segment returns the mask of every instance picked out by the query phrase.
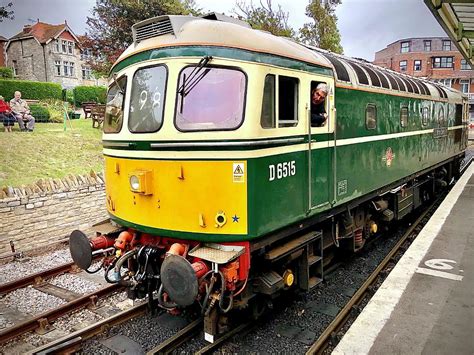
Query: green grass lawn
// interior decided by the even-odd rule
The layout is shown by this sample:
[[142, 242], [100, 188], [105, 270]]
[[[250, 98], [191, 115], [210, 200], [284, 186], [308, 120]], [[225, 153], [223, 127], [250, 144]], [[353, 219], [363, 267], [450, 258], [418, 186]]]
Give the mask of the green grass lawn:
[[60, 178], [70, 174], [82, 174], [89, 173], [91, 169], [97, 172], [103, 171], [102, 143], [101, 141], [102, 131], [93, 127], [90, 119], [71, 120], [72, 128], [68, 125], [65, 133], [62, 123], [37, 123], [34, 132], [20, 132], [17, 123], [12, 133], [4, 133], [3, 124], [0, 124], [0, 186], [18, 186], [35, 182], [40, 178]]

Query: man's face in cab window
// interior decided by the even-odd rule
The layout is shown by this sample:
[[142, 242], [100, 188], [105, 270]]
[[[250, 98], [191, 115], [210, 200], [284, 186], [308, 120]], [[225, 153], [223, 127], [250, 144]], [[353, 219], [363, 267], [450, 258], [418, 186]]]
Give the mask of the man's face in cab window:
[[324, 91], [320, 90], [316, 90], [313, 92], [312, 99], [312, 103], [316, 105], [320, 104], [324, 102], [327, 94]]

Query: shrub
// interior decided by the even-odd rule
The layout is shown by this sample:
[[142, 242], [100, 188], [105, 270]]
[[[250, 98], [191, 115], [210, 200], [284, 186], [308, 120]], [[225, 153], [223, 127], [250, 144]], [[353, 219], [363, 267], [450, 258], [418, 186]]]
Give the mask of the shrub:
[[50, 113], [47, 108], [42, 106], [38, 104], [31, 104], [30, 107], [31, 115], [36, 118], [35, 119], [36, 122], [48, 122], [50, 119]]
[[[51, 99], [47, 100], [40, 101], [42, 106], [47, 108], [50, 114], [50, 122], [63, 122], [64, 114], [64, 103], [60, 100], [54, 100]], [[69, 111], [71, 109], [71, 105], [67, 104], [69, 105], [67, 107]]]
[[76, 86], [73, 91], [74, 95], [75, 101], [76, 106], [81, 106], [83, 102], [94, 102], [102, 104], [105, 104], [106, 98], [106, 88], [99, 86]]
[[13, 77], [13, 72], [12, 68], [4, 67], [0, 67], [0, 79], [12, 79]]
[[66, 99], [68, 103], [74, 106], [75, 105], [74, 94], [72, 90], [67, 90], [66, 93]]
[[19, 80], [12, 80], [7, 79], [3, 80], [0, 80], [0, 95], [4, 96], [6, 100], [13, 99], [15, 91], [21, 91], [23, 99], [44, 100], [42, 99], [61, 99], [61, 87], [59, 84], [51, 83], [40, 82]]

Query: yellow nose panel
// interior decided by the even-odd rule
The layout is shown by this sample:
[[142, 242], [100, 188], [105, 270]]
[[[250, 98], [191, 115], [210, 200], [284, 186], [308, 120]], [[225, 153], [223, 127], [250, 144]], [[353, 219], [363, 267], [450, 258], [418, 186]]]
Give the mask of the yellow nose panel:
[[[227, 234], [247, 234], [247, 166], [246, 161], [176, 161], [142, 160], [109, 157], [105, 157], [106, 191], [108, 201], [107, 206], [109, 213], [125, 221], [148, 227], [167, 230], [196, 233]], [[147, 181], [147, 190], [148, 194], [134, 192], [130, 185], [130, 176], [141, 171], [150, 172], [150, 177]], [[225, 216], [225, 223], [215, 221], [221, 221], [221, 215]], [[120, 165], [120, 169], [115, 168]]]

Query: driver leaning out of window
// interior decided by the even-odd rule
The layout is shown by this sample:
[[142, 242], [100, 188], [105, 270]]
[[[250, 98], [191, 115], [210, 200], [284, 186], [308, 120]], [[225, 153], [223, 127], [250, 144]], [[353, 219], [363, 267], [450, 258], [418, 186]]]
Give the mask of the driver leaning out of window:
[[319, 127], [324, 126], [327, 119], [327, 114], [325, 108], [325, 100], [327, 96], [328, 92], [328, 86], [324, 83], [319, 83], [316, 88], [313, 89], [311, 93], [311, 125], [314, 127]]

